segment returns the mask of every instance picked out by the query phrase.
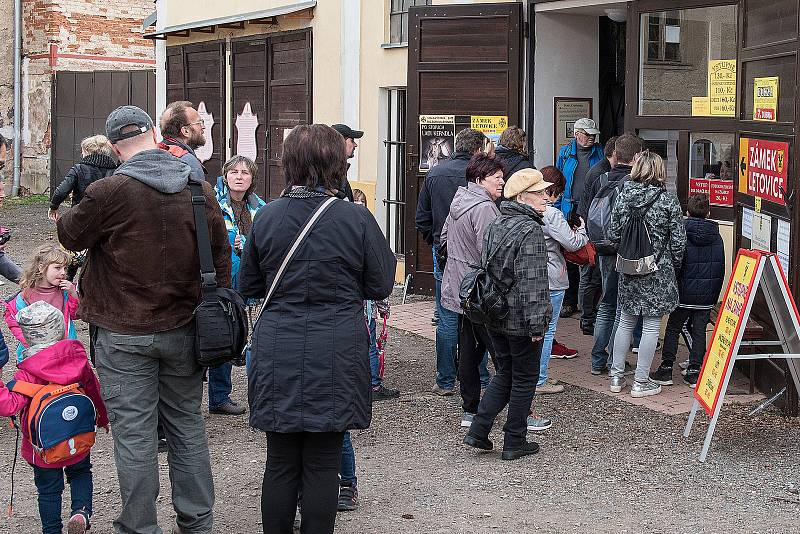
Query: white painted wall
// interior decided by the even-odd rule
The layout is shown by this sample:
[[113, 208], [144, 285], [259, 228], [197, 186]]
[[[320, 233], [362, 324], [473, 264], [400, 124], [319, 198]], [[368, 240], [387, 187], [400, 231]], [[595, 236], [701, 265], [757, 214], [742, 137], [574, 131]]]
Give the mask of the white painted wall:
[[593, 99], [593, 118], [597, 121], [599, 98], [599, 18], [595, 16], [537, 13], [535, 19], [535, 37], [536, 41], [534, 75], [534, 164], [539, 168], [554, 164], [554, 148], [553, 105], [554, 97], [589, 97]]

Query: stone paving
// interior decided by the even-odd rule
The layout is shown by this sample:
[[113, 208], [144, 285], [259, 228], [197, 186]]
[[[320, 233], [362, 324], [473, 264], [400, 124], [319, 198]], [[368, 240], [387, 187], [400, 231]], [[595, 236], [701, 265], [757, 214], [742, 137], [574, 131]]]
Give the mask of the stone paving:
[[[614, 397], [629, 403], [642, 406], [664, 414], [676, 415], [690, 412], [693, 400], [692, 389], [684, 385], [676, 365], [674, 385], [662, 387], [662, 393], [658, 395], [637, 399], [630, 396], [630, 388], [626, 388], [622, 393], [611, 393], [608, 389], [608, 375], [595, 376], [590, 374], [590, 355], [592, 344], [592, 338], [582, 334], [577, 317], [575, 318], [560, 319], [556, 336], [561, 343], [579, 351], [578, 357], [569, 360], [563, 359], [551, 359], [550, 376], [557, 380]], [[436, 303], [431, 300], [397, 305], [393, 306], [389, 326], [418, 335], [431, 340], [435, 340], [435, 327], [430, 323]], [[725, 403], [747, 403], [763, 399], [760, 393], [749, 394], [749, 380], [736, 370], [730, 382]], [[681, 340], [678, 355], [678, 362], [687, 358], [688, 352]], [[635, 366], [636, 355], [629, 352], [628, 361]], [[653, 362], [653, 369], [658, 365], [659, 353]], [[435, 354], [431, 354], [430, 358], [435, 358]]]

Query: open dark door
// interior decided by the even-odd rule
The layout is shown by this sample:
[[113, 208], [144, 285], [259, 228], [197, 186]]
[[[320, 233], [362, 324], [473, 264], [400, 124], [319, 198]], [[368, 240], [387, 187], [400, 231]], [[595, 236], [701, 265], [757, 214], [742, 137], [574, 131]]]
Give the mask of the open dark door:
[[267, 100], [268, 118], [266, 180], [269, 198], [277, 198], [286, 186], [281, 161], [284, 137], [296, 125], [311, 123], [312, 117], [312, 34], [310, 29], [270, 37], [267, 63], [269, 80]]
[[411, 275], [410, 291], [416, 293], [432, 293], [434, 288], [432, 255], [430, 247], [415, 229], [415, 214], [418, 196], [426, 174], [419, 172], [419, 115], [502, 115], [508, 117], [510, 126], [520, 124], [521, 93], [522, 3], [493, 4], [412, 7], [409, 12], [409, 26], [406, 158], [405, 196], [407, 203], [405, 218], [406, 275]]
[[302, 31], [260, 35], [232, 42], [232, 61], [233, 141], [232, 153], [246, 155], [255, 153], [259, 171], [257, 179], [256, 191], [264, 200], [277, 198], [285, 187], [281, 161], [284, 134], [297, 125], [310, 123], [312, 119], [311, 97], [312, 83], [311, 29]]
[[212, 143], [213, 147], [209, 158], [203, 161], [207, 172], [207, 180], [214, 184], [221, 171], [225, 158], [225, 92], [226, 86], [224, 62], [225, 44], [222, 41], [167, 47], [167, 101], [190, 100], [198, 109], [201, 104], [211, 116], [213, 121], [210, 133], [206, 132], [207, 143]]

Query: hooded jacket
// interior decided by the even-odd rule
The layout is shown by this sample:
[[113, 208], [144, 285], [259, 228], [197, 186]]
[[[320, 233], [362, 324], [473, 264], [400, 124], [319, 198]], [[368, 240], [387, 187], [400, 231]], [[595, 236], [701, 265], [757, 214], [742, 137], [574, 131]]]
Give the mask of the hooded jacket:
[[725, 255], [724, 244], [719, 231], [718, 223], [705, 219], [687, 217], [684, 222], [686, 233], [686, 247], [682, 265], [678, 276], [680, 303], [682, 307], [698, 309], [709, 309], [717, 304], [725, 276]]
[[[79, 383], [94, 404], [97, 415], [97, 427], [106, 427], [109, 423], [106, 408], [100, 393], [100, 386], [81, 343], [75, 340], [63, 340], [27, 358], [20, 363], [12, 381], [8, 383], [9, 388], [0, 382], [0, 416], [11, 416], [21, 413], [20, 421], [24, 420], [31, 398], [10, 391], [14, 381], [22, 381], [35, 384], [45, 384], [52, 383], [64, 385]], [[75, 464], [83, 460], [88, 452], [58, 463], [46, 464], [35, 454], [29, 439], [30, 431], [21, 423], [20, 428], [24, 438], [21, 445], [21, 454], [29, 464], [48, 468], [59, 468]]]
[[562, 252], [562, 248], [569, 252], [573, 252], [585, 246], [588, 242], [585, 226], [575, 230], [568, 224], [561, 211], [552, 206], [548, 206], [543, 216], [544, 224], [543, 228], [548, 258], [548, 270], [549, 290], [554, 291], [565, 290], [569, 288], [569, 282], [566, 261]]
[[[138, 153], [121, 165], [113, 176], [94, 183], [87, 190], [81, 203], [59, 218], [57, 225], [59, 241], [70, 250], [89, 250], [80, 283], [81, 299], [78, 312], [83, 320], [117, 333], [138, 335], [171, 330], [189, 323], [200, 296], [200, 271], [191, 194], [187, 185], [191, 170], [189, 166], [165, 151], [154, 149]], [[206, 214], [218, 287], [229, 287], [231, 276], [230, 246], [222, 214], [211, 186], [202, 181]]]
[[680, 204], [675, 194], [656, 186], [633, 181], [628, 181], [615, 201], [607, 237], [614, 243], [620, 243], [623, 230], [628, 221], [632, 210], [639, 210], [656, 199], [645, 215], [644, 220], [658, 263], [659, 270], [643, 276], [620, 274], [618, 289], [618, 306], [629, 315], [661, 316], [671, 313], [678, 305], [679, 298], [675, 270], [681, 265], [686, 241], [686, 234]]
[[434, 167], [428, 172], [419, 195], [416, 216], [416, 227], [429, 245], [439, 244], [441, 231], [458, 187], [467, 185], [466, 174], [466, 169], [472, 156], [465, 152], [457, 152], [452, 159], [445, 161]]
[[[566, 180], [565, 187], [562, 198], [553, 205], [564, 213], [565, 218], [569, 220], [570, 213], [577, 208], [577, 203], [573, 200], [578, 196], [582, 196], [583, 191], [573, 191], [573, 187], [574, 175], [578, 165], [577, 152], [577, 142], [574, 138], [569, 144], [562, 147], [559, 152], [556, 163], [556, 167], [564, 174]], [[605, 158], [604, 149], [599, 143], [593, 146], [589, 158], [589, 163], [590, 167]]]
[[71, 192], [72, 194], [72, 206], [76, 205], [80, 202], [87, 187], [99, 179], [112, 175], [117, 167], [117, 162], [111, 157], [103, 154], [95, 153], [85, 157], [70, 169], [64, 179], [55, 190], [51, 200], [50, 209], [55, 211]]
[[441, 290], [441, 304], [450, 311], [461, 313], [459, 293], [460, 285], [467, 273], [480, 264], [484, 241], [484, 230], [501, 213], [489, 193], [484, 187], [474, 183], [468, 183], [466, 187], [459, 187], [451, 205], [449, 213], [442, 230], [441, 241], [447, 243], [447, 261], [442, 279]]
[[543, 220], [540, 214], [531, 207], [514, 201], [504, 201], [501, 205], [501, 215], [494, 220], [485, 231], [484, 243], [485, 253], [488, 257], [487, 272], [503, 286], [510, 289], [506, 295], [510, 311], [506, 318], [499, 322], [486, 325], [489, 329], [505, 335], [528, 337], [544, 336], [551, 318], [552, 310], [548, 281], [547, 252], [542, 228]]

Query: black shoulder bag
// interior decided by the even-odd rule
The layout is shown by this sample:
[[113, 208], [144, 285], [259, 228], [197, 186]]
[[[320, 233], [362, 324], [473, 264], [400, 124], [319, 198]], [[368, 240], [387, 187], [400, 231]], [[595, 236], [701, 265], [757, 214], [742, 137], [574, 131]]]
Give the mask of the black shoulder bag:
[[201, 275], [201, 301], [194, 312], [196, 331], [196, 360], [202, 367], [214, 367], [229, 362], [238, 366], [244, 365], [243, 350], [247, 341], [247, 319], [244, 300], [239, 293], [234, 290], [217, 286], [216, 275], [211, 248], [209, 229], [205, 211], [206, 201], [201, 183], [190, 181], [189, 186], [191, 191]]

